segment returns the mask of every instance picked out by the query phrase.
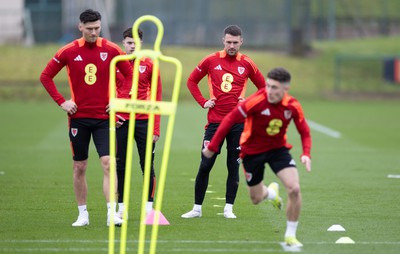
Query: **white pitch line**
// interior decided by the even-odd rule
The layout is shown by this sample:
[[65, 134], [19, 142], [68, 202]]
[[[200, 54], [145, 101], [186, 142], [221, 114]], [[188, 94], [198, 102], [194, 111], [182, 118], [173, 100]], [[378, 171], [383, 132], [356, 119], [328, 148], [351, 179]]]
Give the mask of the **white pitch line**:
[[[78, 253], [89, 252], [93, 253], [94, 252], [107, 252], [109, 248], [58, 248], [42, 248], [17, 248], [16, 249], [10, 248], [0, 248], [0, 251], [7, 253], [16, 252], [23, 253], [32, 252], [51, 253], [55, 253], [60, 252], [65, 253], [66, 251], [69, 253], [77, 252]], [[239, 250], [236, 248], [212, 248], [207, 249], [203, 248], [175, 248], [170, 250], [163, 250], [163, 252], [178, 253], [226, 253], [235, 252]], [[276, 249], [271, 248], [265, 249], [267, 248], [254, 248], [252, 249], [247, 249], [243, 250], [243, 253], [265, 253], [269, 252], [272, 253], [283, 252]], [[133, 252], [137, 250], [136, 248], [131, 248], [127, 247], [126, 250], [128, 252]], [[147, 251], [150, 249], [146, 248], [144, 249]]]
[[[269, 253], [292, 252], [297, 252], [302, 250], [300, 249], [290, 249], [286, 248], [280, 249], [267, 246], [264, 249], [262, 246], [271, 244], [283, 247], [282, 242], [272, 241], [262, 241], [256, 240], [252, 241], [234, 240], [231, 241], [227, 240], [212, 241], [214, 240], [158, 240], [157, 243], [161, 249], [163, 244], [171, 244], [169, 243], [183, 244], [181, 246], [169, 249], [163, 249], [163, 252], [170, 253], [226, 253], [242, 251], [242, 250], [232, 245], [239, 245], [243, 248], [243, 253]], [[77, 246], [73, 247], [54, 247], [50, 246], [32, 247], [21, 247], [21, 243], [57, 244], [62, 243], [76, 243], [91, 244], [108, 243], [108, 240], [78, 240], [72, 239], [58, 240], [45, 239], [41, 240], [0, 240], [0, 243], [15, 243], [20, 245], [16, 248], [10, 247], [0, 247], [0, 253], [35, 253], [39, 252], [44, 253], [67, 253], [105, 252], [109, 249], [106, 247], [81, 247]], [[400, 242], [358, 242], [354, 244], [369, 245], [400, 245]], [[335, 245], [335, 242], [322, 241], [318, 242], [302, 242], [306, 245]], [[199, 244], [221, 244], [221, 247], [209, 248], [197, 248], [192, 245]], [[137, 248], [128, 247], [125, 249], [129, 252], [133, 252]], [[137, 240], [127, 240], [127, 243], [137, 243]], [[121, 241], [115, 240], [116, 244]], [[147, 240], [146, 243], [151, 242]]]
[[[230, 244], [246, 244], [276, 244], [280, 245], [280, 241], [245, 240], [157, 240], [157, 244], [167, 244], [171, 243], [186, 244], [225, 244], [223, 245]], [[82, 243], [86, 244], [107, 243], [110, 241], [106, 240], [89, 240], [67, 239], [62, 240], [52, 239], [45, 239], [25, 240], [1, 239], [0, 243], [14, 243], [18, 244], [25, 243], [45, 243], [49, 244], [68, 243]], [[387, 242], [382, 242], [370, 241], [372, 242], [364, 241], [360, 241], [355, 244], [374, 245], [400, 245], [400, 242], [395, 242], [391, 241]], [[335, 244], [335, 242], [325, 241], [314, 242], [310, 241], [303, 241], [304, 244], [316, 245], [325, 244]], [[137, 243], [139, 240], [127, 240], [127, 243]], [[116, 244], [120, 242], [120, 240], [115, 240]], [[147, 244], [151, 240], [146, 240]]]
[[308, 123], [310, 128], [314, 130], [329, 136], [335, 138], [339, 138], [341, 137], [341, 133], [339, 132], [322, 125], [308, 119], [307, 118], [307, 123]]

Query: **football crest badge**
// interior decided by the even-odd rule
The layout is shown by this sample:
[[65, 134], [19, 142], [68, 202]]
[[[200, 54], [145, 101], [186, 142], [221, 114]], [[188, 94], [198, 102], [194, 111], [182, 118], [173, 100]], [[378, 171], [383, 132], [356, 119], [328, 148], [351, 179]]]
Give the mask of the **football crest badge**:
[[250, 182], [252, 179], [252, 173], [245, 172], [245, 177], [247, 182]]
[[73, 137], [76, 137], [78, 133], [78, 129], [76, 128], [71, 128], [71, 133]]
[[284, 115], [286, 119], [290, 119], [292, 116], [292, 111], [290, 110], [285, 110], [284, 113]]
[[144, 66], [140, 65], [139, 68], [139, 72], [143, 74], [146, 70], [146, 66]]
[[106, 52], [100, 52], [100, 57], [102, 61], [105, 61], [107, 59], [108, 55], [108, 53]]

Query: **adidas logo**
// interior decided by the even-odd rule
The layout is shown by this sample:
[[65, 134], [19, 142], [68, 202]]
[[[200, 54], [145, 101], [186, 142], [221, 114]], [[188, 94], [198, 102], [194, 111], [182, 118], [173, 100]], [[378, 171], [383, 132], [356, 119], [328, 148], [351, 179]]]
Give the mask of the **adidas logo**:
[[216, 70], [222, 70], [222, 67], [219, 65], [214, 68]]
[[269, 108], [266, 109], [261, 112], [262, 115], [266, 115], [269, 116], [270, 115], [270, 111]]
[[74, 61], [83, 61], [82, 57], [79, 55], [75, 58], [74, 57]]
[[296, 164], [293, 158], [289, 163], [289, 165], [296, 166]]

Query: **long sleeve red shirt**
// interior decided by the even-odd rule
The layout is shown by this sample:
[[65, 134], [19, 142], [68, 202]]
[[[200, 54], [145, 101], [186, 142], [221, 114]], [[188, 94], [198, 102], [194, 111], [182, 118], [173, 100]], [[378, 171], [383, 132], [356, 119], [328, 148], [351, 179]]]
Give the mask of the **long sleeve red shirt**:
[[[149, 58], [144, 58], [140, 60], [139, 69], [139, 76], [138, 87], [132, 89], [137, 89], [137, 100], [150, 100], [151, 87], [151, 83], [153, 71], [153, 61]], [[117, 74], [117, 98], [131, 98], [132, 84], [131, 82], [128, 87], [126, 85], [124, 76], [118, 71]], [[160, 73], [159, 71], [158, 77], [156, 97], [156, 101], [161, 101], [162, 97], [162, 85], [161, 80]], [[154, 135], [160, 136], [160, 115], [155, 115]], [[136, 120], [149, 118], [148, 114], [136, 114]], [[129, 113], [123, 113], [121, 112], [117, 114], [129, 120]], [[134, 66], [134, 61], [130, 61], [131, 65]]]
[[[53, 79], [63, 67], [66, 67], [69, 81], [71, 99], [77, 104], [77, 112], [69, 117], [74, 118], [85, 118], [106, 119], [110, 118], [105, 109], [109, 102], [109, 69], [111, 60], [116, 56], [124, 54], [117, 45], [103, 38], [99, 37], [95, 43], [87, 43], [83, 37], [66, 45], [58, 50], [54, 57], [50, 60], [40, 76], [40, 80], [47, 91], [54, 101], [59, 105], [66, 101], [64, 97], [58, 90]], [[126, 78], [126, 83], [131, 82], [132, 78], [132, 69], [129, 63], [125, 61], [122, 61], [117, 63], [117, 67]]]
[[208, 75], [208, 82], [210, 97], [216, 99], [214, 108], [209, 108], [207, 119], [208, 117], [208, 123], [220, 123], [225, 115], [227, 115], [238, 103], [240, 97], [244, 98], [245, 91], [248, 79], [252, 81], [258, 89], [264, 88], [266, 84], [265, 79], [254, 62], [246, 55], [239, 53], [235, 56], [228, 56], [225, 51], [219, 51], [205, 57], [192, 72], [189, 77], [187, 82], [187, 86], [195, 100], [196, 100], [201, 107], [204, 107], [205, 102], [208, 100], [202, 94], [198, 85], [200, 81], [204, 76]]
[[258, 154], [274, 149], [285, 147], [291, 149], [292, 145], [287, 143], [287, 130], [292, 119], [302, 140], [302, 154], [310, 157], [311, 145], [311, 136], [309, 127], [307, 123], [300, 103], [292, 96], [286, 94], [281, 102], [276, 104], [272, 104], [268, 102], [266, 88], [258, 91], [236, 107], [232, 112], [228, 114], [219, 127], [208, 146], [209, 151], [217, 152], [220, 144], [229, 131], [230, 127], [235, 123], [245, 120], [244, 130], [241, 136], [240, 142], [241, 150], [241, 157]]

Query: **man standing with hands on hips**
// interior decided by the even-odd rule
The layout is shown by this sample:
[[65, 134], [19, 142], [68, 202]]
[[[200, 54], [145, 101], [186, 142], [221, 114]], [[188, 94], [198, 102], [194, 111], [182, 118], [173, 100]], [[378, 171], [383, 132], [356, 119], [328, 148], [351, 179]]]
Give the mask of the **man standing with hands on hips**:
[[[79, 27], [82, 37], [60, 48], [44, 69], [40, 77], [42, 84], [52, 98], [64, 111], [68, 113], [69, 135], [73, 158], [73, 183], [79, 214], [77, 220], [71, 225], [77, 227], [89, 225], [89, 215], [87, 207], [87, 196], [88, 188], [86, 180], [86, 173], [88, 162], [88, 153], [91, 136], [92, 137], [100, 160], [103, 172], [103, 191], [107, 204], [107, 226], [109, 226], [111, 213], [115, 213], [115, 204], [110, 204], [110, 195], [115, 195], [116, 190], [110, 190], [109, 123], [109, 115], [106, 110], [109, 102], [109, 71], [111, 60], [116, 56], [123, 54], [118, 45], [100, 37], [101, 25], [101, 14], [96, 11], [89, 9], [81, 13]], [[59, 93], [53, 79], [63, 67], [67, 68], [68, 77], [71, 94], [71, 99], [67, 100]], [[132, 81], [132, 69], [128, 61], [119, 61], [117, 67], [124, 76], [128, 86]], [[124, 222], [114, 215], [114, 223], [118, 226]]]
[[[227, 115], [244, 97], [248, 78], [252, 81], [258, 89], [265, 88], [265, 79], [254, 62], [247, 56], [238, 52], [243, 42], [242, 32], [241, 28], [235, 25], [230, 25], [224, 29], [222, 41], [225, 49], [214, 53], [204, 58], [192, 72], [189, 77], [187, 82], [187, 86], [192, 95], [201, 107], [208, 110], [207, 119], [208, 121], [205, 127], [202, 148], [206, 148], [225, 115]], [[230, 219], [237, 218], [233, 211], [233, 207], [238, 188], [239, 180], [239, 175], [238, 171], [240, 162], [239, 155], [240, 150], [239, 143], [239, 139], [243, 129], [243, 122], [232, 125], [226, 137], [227, 145], [227, 164], [228, 174], [226, 184], [226, 203], [224, 209], [224, 217]], [[210, 172], [216, 160], [217, 154], [209, 158], [205, 158], [202, 154], [200, 164], [196, 178], [194, 205], [192, 210], [182, 215], [181, 218], [194, 218], [202, 216], [202, 204], [204, 200], [208, 184]], [[210, 95], [210, 99], [206, 99], [202, 94], [199, 88], [198, 83], [208, 74], [208, 83]]]

